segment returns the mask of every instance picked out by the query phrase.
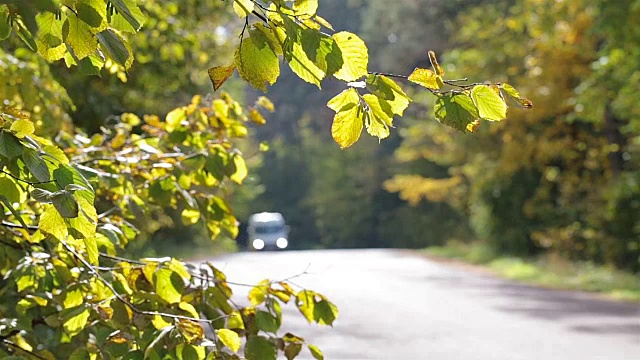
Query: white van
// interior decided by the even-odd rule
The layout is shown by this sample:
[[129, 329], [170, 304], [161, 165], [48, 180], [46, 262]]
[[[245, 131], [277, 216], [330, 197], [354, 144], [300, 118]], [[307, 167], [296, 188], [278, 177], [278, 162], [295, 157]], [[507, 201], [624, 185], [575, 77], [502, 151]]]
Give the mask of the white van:
[[282, 214], [274, 212], [264, 212], [254, 214], [249, 217], [247, 228], [249, 248], [256, 251], [267, 250], [282, 250], [287, 248], [289, 244], [288, 238], [289, 228], [286, 224]]

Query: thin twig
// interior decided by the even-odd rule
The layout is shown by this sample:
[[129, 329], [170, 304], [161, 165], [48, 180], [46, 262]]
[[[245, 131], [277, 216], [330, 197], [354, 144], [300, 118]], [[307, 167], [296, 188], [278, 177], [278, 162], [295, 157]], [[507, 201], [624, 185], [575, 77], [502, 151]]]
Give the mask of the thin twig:
[[47, 358], [41, 356], [29, 350], [23, 348], [11, 341], [5, 338], [2, 338], [2, 342], [14, 348], [24, 352], [35, 358], [45, 360], [47, 360]]
[[[24, 226], [23, 225], [10, 222], [3, 220], [0, 222], [0, 226], [1, 225], [8, 228], [24, 228]], [[34, 231], [38, 230], [38, 227], [36, 226], [30, 225], [26, 227], [28, 230], [32, 230]]]
[[0, 172], [5, 174], [20, 182], [26, 183], [27, 184], [31, 186], [42, 184], [53, 183], [55, 183], [61, 188], [60, 186], [55, 179], [47, 181], [31, 182], [22, 179], [6, 171], [2, 170], [0, 170]]
[[393, 74], [380, 72], [369, 72], [369, 74], [374, 75], [380, 75], [384, 76], [397, 78], [408, 79], [408, 76], [404, 75]]

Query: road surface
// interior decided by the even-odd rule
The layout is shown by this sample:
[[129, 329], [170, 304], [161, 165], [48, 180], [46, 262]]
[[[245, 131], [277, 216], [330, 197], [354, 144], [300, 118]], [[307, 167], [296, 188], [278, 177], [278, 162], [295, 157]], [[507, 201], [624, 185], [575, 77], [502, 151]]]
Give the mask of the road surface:
[[[212, 261], [227, 274], [229, 280], [254, 284], [265, 278], [280, 279], [306, 271], [305, 275], [295, 279], [295, 283], [326, 295], [339, 307], [340, 315], [332, 328], [307, 324], [292, 305], [286, 306], [282, 329], [298, 335], [319, 346], [329, 360], [354, 359], [505, 360], [640, 360], [640, 305], [605, 301], [585, 293], [547, 290], [522, 285], [458, 266], [431, 261], [408, 251], [394, 250], [328, 250], [321, 251], [254, 253], [240, 253], [217, 258]], [[238, 294], [247, 293], [246, 288], [234, 287]], [[305, 348], [300, 359], [311, 359]]]

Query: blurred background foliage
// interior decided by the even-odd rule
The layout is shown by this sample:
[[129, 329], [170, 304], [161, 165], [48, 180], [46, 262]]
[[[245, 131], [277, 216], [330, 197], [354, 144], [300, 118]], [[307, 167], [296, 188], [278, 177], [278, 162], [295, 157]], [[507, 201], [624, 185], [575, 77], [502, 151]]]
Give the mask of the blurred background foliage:
[[[300, 247], [423, 247], [443, 244], [450, 240], [485, 242], [494, 253], [521, 256], [553, 254], [572, 260], [584, 260], [640, 271], [640, 108], [633, 90], [640, 88], [640, 22], [640, 1], [440, 1], [411, 0], [391, 2], [375, 1], [324, 1], [320, 15], [332, 19], [335, 27], [359, 32], [369, 45], [373, 71], [407, 74], [415, 67], [428, 65], [427, 50], [436, 50], [451, 79], [468, 75], [471, 82], [486, 79], [511, 83], [534, 101], [534, 111], [511, 111], [508, 121], [483, 127], [473, 136], [461, 135], [437, 123], [429, 114], [433, 99], [417, 88], [411, 95], [416, 101], [389, 138], [381, 143], [362, 141], [345, 152], [332, 145], [328, 129], [330, 117], [323, 104], [335, 91], [329, 81], [321, 94], [287, 74], [268, 92], [279, 110], [256, 137], [272, 142], [272, 149], [257, 173], [265, 189], [255, 202], [256, 210], [281, 210], [292, 226], [293, 245]], [[339, 8], [349, 6], [358, 16], [345, 17]]]
[[[239, 220], [259, 211], [281, 211], [291, 227], [291, 245], [296, 248], [423, 247], [444, 244], [453, 239], [459, 242], [480, 241], [495, 253], [525, 256], [546, 254], [640, 271], [640, 107], [636, 98], [640, 83], [640, 0], [554, 1], [525, 0], [475, 1], [408, 0], [393, 2], [381, 0], [323, 0], [318, 13], [339, 29], [359, 33], [369, 45], [372, 71], [408, 74], [417, 66], [428, 67], [427, 50], [435, 50], [450, 78], [468, 76], [471, 82], [487, 79], [512, 83], [536, 104], [532, 111], [511, 110], [506, 121], [481, 127], [474, 136], [459, 134], [437, 123], [430, 115], [433, 97], [415, 87], [410, 95], [415, 101], [390, 137], [381, 143], [367, 138], [345, 152], [338, 149], [330, 136], [332, 113], [324, 104], [342, 89], [341, 82], [327, 80], [321, 92], [286, 70], [267, 95], [275, 103], [277, 112], [268, 116], [268, 126], [256, 128], [242, 146], [252, 173], [243, 188], [228, 195]], [[148, 0], [140, 3], [149, 19], [138, 36], [129, 38], [137, 52], [134, 65], [127, 73], [115, 66], [95, 78], [67, 70], [63, 64], [47, 64], [26, 50], [13, 52], [19, 43], [4, 42], [0, 51], [1, 97], [34, 113], [41, 129], [53, 133], [66, 125], [50, 119], [68, 119], [91, 133], [109, 121], [111, 115], [126, 112], [163, 114], [198, 94], [212, 91], [206, 68], [230, 62], [242, 25], [230, 15], [225, 2], [193, 0], [180, 1]], [[207, 237], [170, 216], [150, 227], [148, 238], [156, 237], [153, 247], [146, 243], [131, 251], [151, 253], [211, 247]], [[237, 99], [255, 100], [258, 95], [232, 79], [224, 88]], [[235, 244], [228, 239], [212, 245], [220, 250], [233, 250]], [[271, 151], [260, 153], [258, 144], [267, 141]]]

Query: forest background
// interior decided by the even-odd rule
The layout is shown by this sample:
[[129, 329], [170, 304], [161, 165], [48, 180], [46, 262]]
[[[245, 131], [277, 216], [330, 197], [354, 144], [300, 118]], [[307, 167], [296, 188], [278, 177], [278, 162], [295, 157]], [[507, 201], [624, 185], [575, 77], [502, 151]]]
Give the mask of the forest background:
[[[495, 253], [522, 256], [553, 254], [562, 258], [604, 264], [635, 272], [640, 271], [640, 114], [636, 91], [640, 86], [639, 1], [460, 1], [406, 0], [397, 2], [324, 0], [319, 12], [337, 28], [359, 33], [370, 46], [371, 67], [389, 73], [406, 73], [415, 67], [427, 67], [429, 49], [435, 50], [450, 77], [465, 73], [471, 82], [486, 79], [511, 83], [533, 100], [535, 111], [510, 111], [508, 121], [482, 126], [473, 137], [439, 125], [431, 115], [433, 103], [427, 92], [416, 88], [409, 95], [416, 100], [387, 140], [365, 139], [343, 152], [331, 140], [330, 125], [333, 114], [325, 102], [344, 85], [328, 80], [322, 93], [286, 70], [267, 94], [278, 111], [267, 115], [268, 125], [254, 129], [242, 146], [252, 172], [243, 187], [228, 195], [239, 220], [259, 211], [281, 211], [291, 227], [292, 246], [299, 249], [384, 247], [421, 248], [451, 243], [482, 243]], [[48, 65], [34, 55], [21, 54], [30, 65], [22, 70], [29, 77], [36, 70], [51, 93], [38, 116], [43, 119], [64, 117], [92, 133], [108, 123], [111, 116], [125, 111], [142, 115], [150, 110], [160, 115], [190, 100], [192, 94], [212, 92], [204, 68], [232, 60], [238, 22], [223, 3], [189, 0], [182, 6], [149, 0], [143, 7], [149, 19], [139, 35], [131, 39], [138, 64], [125, 73], [116, 70], [99, 78], [70, 71], [61, 63]], [[127, 249], [132, 253], [165, 254], [177, 249], [231, 251], [237, 246], [231, 238], [211, 243], [204, 230], [182, 224], [178, 210], [158, 219], [146, 229], [154, 241], [138, 241]], [[232, 78], [224, 87], [238, 99], [255, 100], [259, 95]], [[4, 61], [0, 72], [11, 72], [11, 62]], [[52, 133], [65, 125], [49, 124]], [[54, 79], [68, 91], [57, 89]]]

